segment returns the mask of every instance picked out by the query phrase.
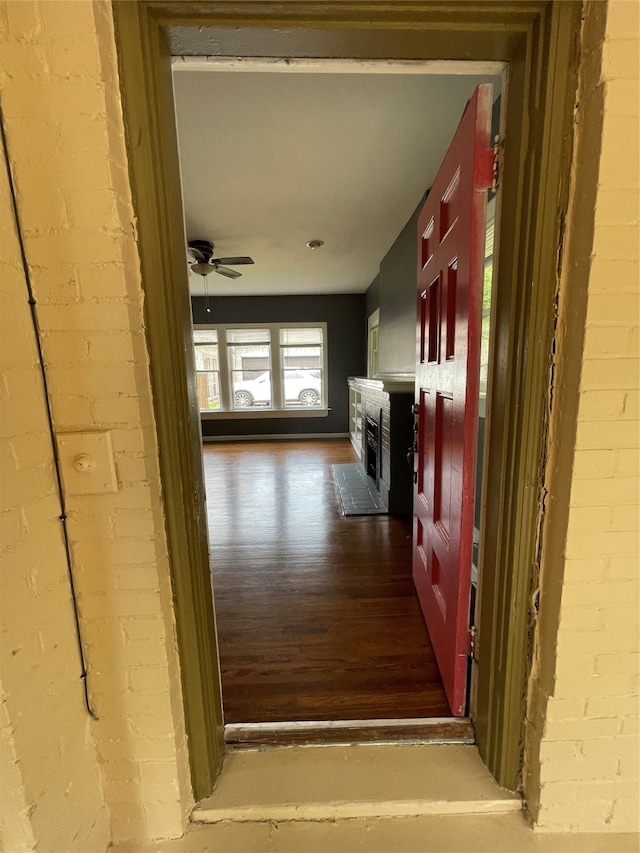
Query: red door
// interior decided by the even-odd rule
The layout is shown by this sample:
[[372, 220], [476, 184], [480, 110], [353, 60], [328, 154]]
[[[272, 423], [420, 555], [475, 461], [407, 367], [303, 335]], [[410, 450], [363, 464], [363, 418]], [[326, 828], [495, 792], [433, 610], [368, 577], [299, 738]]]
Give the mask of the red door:
[[466, 713], [467, 676], [470, 646], [469, 617], [477, 431], [486, 191], [491, 184], [493, 156], [490, 146], [492, 86], [480, 85], [469, 102], [420, 215], [418, 226], [418, 286], [417, 309], [416, 419], [417, 471], [414, 493], [413, 578], [453, 715]]

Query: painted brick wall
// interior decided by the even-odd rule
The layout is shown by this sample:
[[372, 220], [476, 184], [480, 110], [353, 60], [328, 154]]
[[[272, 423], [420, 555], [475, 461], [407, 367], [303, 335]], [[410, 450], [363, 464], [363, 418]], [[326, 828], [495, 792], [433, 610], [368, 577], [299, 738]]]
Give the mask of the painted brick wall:
[[2, 820], [0, 837], [7, 853], [36, 849], [43, 851], [105, 851], [110, 837], [100, 770], [89, 719], [85, 710], [68, 575], [59, 518], [60, 506], [52, 463], [52, 449], [25, 280], [11, 206], [5, 159], [0, 155], [0, 315], [12, 321], [4, 324], [0, 347], [0, 490], [1, 550], [0, 653], [2, 677]]
[[[0, 759], [2, 770], [0, 777], [0, 802], [2, 806], [0, 813], [0, 850], [26, 853], [33, 850], [35, 841], [30, 821], [23, 778], [21, 770], [14, 730], [5, 698], [0, 709]], [[1, 683], [2, 696], [6, 696], [7, 690]]]
[[[81, 830], [87, 820], [81, 800], [98, 816], [102, 798], [94, 748], [101, 762], [114, 839], [181, 835], [191, 799], [178, 664], [175, 641], [147, 357], [142, 328], [142, 294], [118, 90], [110, 4], [106, 2], [23, 2], [0, 3], [0, 91], [28, 261], [38, 306], [57, 431], [112, 430], [119, 489], [116, 494], [68, 497], [69, 527], [90, 672], [89, 685], [99, 722], [90, 722], [84, 712], [64, 574], [55, 519], [58, 510], [51, 489], [51, 457], [38, 397], [32, 341], [22, 340], [26, 304], [23, 284], [11, 284], [16, 300], [2, 315], [13, 319], [5, 341], [13, 372], [3, 388], [10, 410], [4, 426], [11, 441], [1, 460], [11, 479], [11, 496], [4, 519], [17, 570], [7, 579], [12, 640], [2, 646], [18, 650], [5, 678], [24, 681], [10, 708], [16, 731], [28, 718], [42, 772], [24, 774], [28, 803], [35, 799], [28, 785], [47, 785], [41, 794], [43, 818], [69, 832]], [[62, 784], [49, 785], [48, 767], [57, 761], [68, 775], [69, 795]], [[50, 850], [81, 849], [61, 842]], [[33, 602], [28, 614], [18, 604], [23, 600]], [[59, 820], [60, 811], [69, 808], [66, 820]], [[83, 851], [103, 849], [85, 844]], [[48, 662], [36, 668], [44, 653]]]
[[[640, 160], [638, 106], [639, 31], [637, 2], [585, 3], [572, 196], [567, 231], [565, 270], [560, 291], [558, 398], [557, 415], [551, 426], [551, 496], [554, 488], [554, 475], [568, 465], [572, 468], [565, 539], [549, 545], [542, 571], [540, 615], [557, 600], [555, 625], [541, 624], [537, 665], [556, 667], [545, 694], [543, 676], [536, 683], [529, 699], [546, 705], [546, 719], [540, 723], [539, 764], [528, 780], [527, 796], [542, 830], [627, 831], [638, 830], [640, 744], [638, 736], [639, 453], [638, 405], [639, 361], [638, 164]], [[576, 393], [577, 432], [562, 435], [563, 394], [567, 400]], [[582, 359], [573, 373], [570, 359], [580, 355], [576, 342], [582, 346]], [[581, 307], [581, 276], [589, 283]], [[549, 517], [553, 527], [554, 501], [549, 501]]]
[[[119, 493], [69, 500], [70, 526], [88, 652], [92, 696], [101, 721], [90, 724], [101, 764], [114, 839], [179, 835], [190, 801], [178, 665], [173, 626], [147, 361], [141, 322], [142, 298], [115, 73], [115, 55], [109, 5], [101, 0], [53, 3], [25, 0], [0, 4], [0, 86], [29, 260], [44, 333], [43, 338], [57, 430], [111, 429], [114, 435]], [[573, 467], [564, 570], [551, 578], [541, 600], [556, 589], [561, 633], [547, 625], [546, 645], [553, 651], [551, 687], [546, 691], [538, 757], [538, 809], [541, 828], [629, 829], [634, 823], [637, 788], [636, 734], [637, 648], [634, 595], [637, 590], [637, 373], [633, 360], [637, 351], [637, 124], [637, 4], [618, 1], [587, 4], [579, 133], [592, 128], [591, 151], [600, 152], [600, 111], [606, 106], [594, 235], [587, 251], [589, 285], [577, 441], [558, 445]], [[56, 679], [50, 691], [38, 692], [35, 700], [15, 693], [17, 670], [8, 670], [15, 683], [4, 682], [9, 716], [2, 719], [3, 749], [22, 760], [9, 783], [18, 803], [28, 804], [55, 751], [39, 751], [36, 769], [18, 724], [25, 724], [55, 740], [65, 767], [85, 755], [88, 760], [74, 772], [69, 796], [52, 783], [39, 808], [62, 810], [88, 766], [94, 797], [73, 811], [74, 833], [90, 812], [101, 814], [87, 719], [73, 685], [59, 699], [74, 710], [58, 713], [56, 665], [77, 672], [68, 632], [60, 627], [58, 645], [42, 672]], [[42, 445], [42, 424], [21, 424], [11, 434], [17, 441], [26, 435], [27, 459], [20, 482], [29, 488], [7, 505], [5, 541], [45, 529], [50, 543], [51, 458]], [[33, 349], [23, 341], [7, 348], [15, 362], [12, 383], [3, 378], [3, 393], [21, 417], [35, 406]], [[585, 322], [571, 314], [580, 279], [570, 269], [563, 293], [561, 325], [574, 344]], [[51, 592], [61, 597], [61, 610], [45, 607], [19, 623], [26, 653], [44, 653], [30, 626], [53, 613], [60, 623], [66, 592], [53, 582]], [[575, 245], [593, 222], [593, 211], [576, 194], [568, 233]], [[41, 572], [62, 577], [53, 544], [43, 559], [31, 558]], [[26, 846], [39, 826], [33, 821], [12, 826]], [[2, 464], [12, 471], [21, 455], [4, 452]], [[602, 52], [597, 22], [603, 14], [607, 33]]]

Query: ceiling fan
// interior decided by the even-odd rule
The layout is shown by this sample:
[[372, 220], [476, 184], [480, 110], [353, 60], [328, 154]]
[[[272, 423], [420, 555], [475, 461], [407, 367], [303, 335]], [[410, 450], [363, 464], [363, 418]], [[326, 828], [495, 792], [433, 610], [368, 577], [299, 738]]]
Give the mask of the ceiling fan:
[[187, 243], [190, 268], [192, 272], [205, 277], [212, 272], [234, 279], [239, 277], [243, 274], [230, 268], [232, 266], [254, 264], [252, 257], [245, 256], [214, 258], [214, 244], [206, 240], [192, 240]]

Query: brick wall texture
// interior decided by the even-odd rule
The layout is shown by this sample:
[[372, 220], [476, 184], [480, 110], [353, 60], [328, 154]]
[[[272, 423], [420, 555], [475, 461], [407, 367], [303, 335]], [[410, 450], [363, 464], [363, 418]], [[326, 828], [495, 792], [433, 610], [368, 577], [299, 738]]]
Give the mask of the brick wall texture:
[[[28, 850], [40, 838], [40, 851], [102, 851], [109, 840], [179, 836], [191, 801], [148, 366], [142, 323], [142, 293], [119, 99], [110, 4], [101, 0], [0, 2], [0, 90], [28, 262], [37, 301], [56, 431], [111, 430], [114, 444], [119, 488], [114, 494], [68, 498], [69, 527], [90, 676], [89, 686], [99, 721], [90, 721], [84, 710], [48, 438], [25, 293], [4, 183], [2, 187], [3, 254], [8, 258], [3, 271], [2, 434], [3, 613], [2, 628], [3, 709], [0, 744], [10, 772], [2, 773], [3, 793], [16, 808], [3, 815], [5, 850]], [[539, 822], [544, 829], [628, 829], [634, 824], [637, 805], [638, 373], [638, 287], [637, 228], [638, 192], [637, 3], [587, 3], [593, 21], [607, 19], [604, 44], [585, 27], [580, 118], [604, 108], [594, 235], [589, 251], [588, 296], [576, 444], [568, 446], [573, 468], [557, 638], [553, 629], [553, 686], [546, 699], [546, 718], [537, 749]], [[594, 215], [583, 207], [573, 211], [577, 226]]]
[[[564, 573], [550, 644], [555, 663], [539, 745], [538, 790], [529, 790], [539, 828], [547, 830], [638, 831], [640, 744], [638, 734], [639, 527], [640, 523], [638, 398], [640, 383], [638, 355], [639, 303], [638, 223], [639, 105], [639, 5], [634, 2], [585, 3], [572, 192], [559, 316], [560, 359], [576, 357], [575, 344], [584, 332], [582, 359], [578, 367], [577, 429], [574, 446], [552, 431], [552, 441], [557, 440], [555, 463], [572, 465], [566, 540], [561, 543]], [[583, 319], [574, 312], [582, 272], [588, 281]], [[541, 612], [545, 606], [545, 593], [552, 599], [557, 578], [546, 577], [543, 562]], [[556, 397], [573, 391], [563, 386], [561, 362]], [[596, 189], [590, 196], [588, 182], [594, 176]]]
[[81, 669], [76, 645], [66, 562], [60, 527], [60, 505], [52, 467], [52, 450], [25, 281], [11, 206], [4, 157], [0, 164], [0, 313], [12, 323], [4, 326], [0, 348], [0, 444], [2, 485], [0, 495], [2, 573], [0, 602], [2, 694], [2, 836], [5, 851], [16, 853], [33, 849], [52, 851], [105, 851], [110, 836], [100, 770], [89, 718], [83, 707]]
[[[0, 4], [0, 91], [27, 258], [39, 315], [56, 431], [111, 430], [119, 488], [117, 493], [67, 498], [69, 530], [90, 675], [89, 688], [99, 721], [92, 721], [85, 712], [52, 474], [52, 459], [27, 303], [14, 236], [6, 231], [8, 275], [3, 274], [2, 431], [3, 565], [2, 664], [8, 731], [19, 759], [28, 829], [37, 840], [47, 828], [47, 838], [38, 850], [103, 851], [109, 838], [103, 803], [107, 802], [113, 839], [181, 835], [191, 798], [146, 349], [142, 327], [142, 294], [117, 81], [110, 3], [74, 2], [9, 2]], [[11, 222], [4, 187], [2, 224]]]

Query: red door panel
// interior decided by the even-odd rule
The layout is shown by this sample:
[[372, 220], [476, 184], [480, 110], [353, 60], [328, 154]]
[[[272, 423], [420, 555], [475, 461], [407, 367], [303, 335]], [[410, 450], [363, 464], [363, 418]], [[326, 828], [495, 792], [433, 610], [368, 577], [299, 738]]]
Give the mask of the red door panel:
[[473, 532], [475, 466], [477, 431], [482, 288], [484, 256], [486, 192], [492, 177], [492, 153], [490, 145], [492, 86], [481, 85], [470, 100], [419, 217], [418, 238], [417, 349], [416, 380], [417, 428], [417, 472], [414, 498], [413, 577], [453, 715], [465, 714], [469, 642], [469, 605]]

